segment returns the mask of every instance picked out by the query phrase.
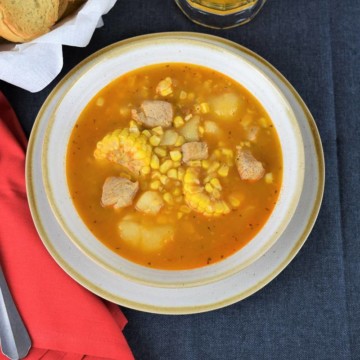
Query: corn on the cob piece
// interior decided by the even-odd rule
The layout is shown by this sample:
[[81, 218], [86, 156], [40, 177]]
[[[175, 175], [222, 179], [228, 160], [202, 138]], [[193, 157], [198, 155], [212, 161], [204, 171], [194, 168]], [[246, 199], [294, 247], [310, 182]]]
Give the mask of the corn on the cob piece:
[[[221, 198], [219, 190], [213, 187], [213, 185], [207, 189], [201, 184], [200, 178], [201, 172], [201, 168], [190, 167], [186, 171], [184, 178], [183, 185], [183, 190], [185, 198], [185, 201], [190, 208], [197, 212], [209, 217], [214, 217], [226, 214], [230, 212], [230, 208], [226, 201]], [[217, 187], [221, 186], [219, 181], [215, 182]]]
[[148, 142], [148, 138], [140, 132], [138, 133], [131, 132], [128, 128], [121, 129], [123, 130], [118, 129], [106, 135], [102, 140], [98, 142], [93, 156], [98, 160], [105, 159], [123, 166], [133, 174], [137, 176], [140, 174], [142, 167], [149, 167], [152, 151], [152, 149]]

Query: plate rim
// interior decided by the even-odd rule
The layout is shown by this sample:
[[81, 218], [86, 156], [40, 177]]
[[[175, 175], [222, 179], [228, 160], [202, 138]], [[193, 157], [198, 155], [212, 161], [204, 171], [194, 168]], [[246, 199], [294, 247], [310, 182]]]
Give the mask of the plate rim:
[[[239, 44], [216, 36], [198, 33], [184, 32], [165, 32], [138, 36], [112, 44], [87, 57], [64, 76], [48, 96], [36, 117], [30, 136], [26, 160], [26, 185], [30, 210], [40, 238], [51, 255], [61, 268], [84, 287], [106, 299], [127, 307], [143, 311], [165, 314], [183, 314], [198, 313], [223, 307], [242, 300], [258, 291], [270, 282], [283, 271], [292, 260], [304, 244], [314, 225], [321, 206], [325, 183], [325, 167], [324, 156], [320, 136], [315, 121], [306, 105], [300, 96], [285, 77], [274, 67], [259, 55]], [[219, 46], [225, 45], [237, 52], [244, 52], [267, 67], [269, 71], [275, 74], [291, 93], [296, 101], [300, 106], [306, 118], [314, 144], [318, 169], [317, 189], [312, 210], [309, 214], [306, 225], [285, 259], [271, 272], [255, 285], [237, 295], [218, 302], [199, 306], [167, 307], [156, 306], [138, 303], [107, 292], [85, 278], [68, 264], [64, 258], [60, 256], [49, 238], [48, 239], [39, 215], [34, 195], [31, 167], [31, 160], [39, 127], [40, 118], [45, 109], [52, 101], [56, 93], [71, 77], [85, 63], [90, 63], [100, 54], [114, 47], [133, 42], [149, 39], [158, 39], [167, 38], [195, 39], [199, 41], [206, 41]]]

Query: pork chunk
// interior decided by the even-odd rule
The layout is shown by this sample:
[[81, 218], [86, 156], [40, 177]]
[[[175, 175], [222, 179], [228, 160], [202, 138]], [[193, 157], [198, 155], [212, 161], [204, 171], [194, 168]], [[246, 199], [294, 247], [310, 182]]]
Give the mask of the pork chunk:
[[105, 181], [103, 187], [101, 202], [102, 207], [112, 206], [116, 209], [126, 207], [131, 205], [134, 198], [139, 188], [139, 182], [133, 182], [125, 178], [117, 177], [108, 177]]
[[173, 117], [173, 109], [172, 105], [168, 102], [159, 100], [146, 100], [141, 103], [140, 109], [132, 109], [132, 118], [136, 121], [140, 123], [149, 128], [160, 126], [164, 128], [168, 128], [172, 125]]
[[182, 149], [183, 157], [183, 161], [186, 163], [192, 160], [200, 160], [207, 159], [208, 157], [208, 147], [206, 143], [204, 142], [190, 142], [183, 144], [181, 148]]
[[264, 170], [263, 164], [254, 157], [249, 149], [245, 149], [241, 147], [237, 147], [236, 152], [236, 165], [241, 179], [247, 181], [254, 182], [259, 180], [263, 177], [265, 173], [265, 168]]

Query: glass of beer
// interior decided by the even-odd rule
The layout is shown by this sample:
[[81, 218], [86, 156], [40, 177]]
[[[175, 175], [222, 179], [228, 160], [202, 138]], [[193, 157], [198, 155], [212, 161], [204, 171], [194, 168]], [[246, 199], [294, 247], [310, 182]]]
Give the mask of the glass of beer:
[[266, 0], [174, 0], [187, 17], [191, 19], [194, 22], [198, 24], [213, 28], [224, 29], [233, 27], [247, 23], [254, 18], [263, 6]]

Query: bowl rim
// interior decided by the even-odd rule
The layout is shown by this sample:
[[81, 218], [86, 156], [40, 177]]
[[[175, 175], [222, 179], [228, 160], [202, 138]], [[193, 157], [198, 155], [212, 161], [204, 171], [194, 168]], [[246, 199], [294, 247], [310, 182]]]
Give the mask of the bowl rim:
[[[185, 38], [180, 35], [193, 33], [164, 33], [174, 36], [174, 38], [163, 37], [163, 32], [157, 39], [156, 34], [137, 37], [120, 41], [97, 51], [79, 63], [69, 74], [78, 70], [88, 63], [93, 62], [88, 68], [75, 79], [71, 85], [59, 99], [49, 120], [45, 132], [41, 164], [42, 170], [42, 176], [46, 193], [51, 209], [62, 229], [72, 242], [88, 257], [106, 269], [131, 280], [150, 286], [176, 288], [197, 286], [221, 280], [245, 268], [254, 262], [267, 252], [276, 242], [283, 233], [294, 215], [302, 192], [305, 170], [304, 144], [298, 122], [291, 106], [282, 92], [272, 79], [250, 61], [240, 55], [211, 42], [205, 42], [200, 38]], [[264, 245], [245, 261], [223, 272], [210, 275], [206, 278], [187, 282], [182, 279], [172, 282], [165, 282], [140, 278], [124, 272], [120, 269], [106, 262], [79, 241], [77, 236], [68, 227], [57, 205], [52, 192], [48, 174], [47, 161], [49, 135], [55, 122], [55, 118], [62, 101], [75, 86], [84, 77], [96, 66], [100, 63], [103, 58], [116, 57], [140, 47], [150, 47], [159, 42], [172, 42], [176, 40], [180, 42], [189, 42], [201, 47], [206, 47], [218, 49], [227, 54], [237, 57], [264, 77], [276, 92], [285, 106], [290, 110], [288, 117], [291, 121], [298, 142], [301, 147], [297, 156], [298, 163], [300, 168], [300, 177], [296, 179], [296, 192], [289, 203], [287, 215], [283, 217], [281, 222], [277, 225], [275, 231], [269, 238]], [[234, 254], [214, 264], [194, 269], [176, 270], [168, 270], [145, 268], [149, 271], [157, 273], [186, 273], [198, 271], [205, 268], [211, 268], [235, 255], [254, 240], [252, 239]], [[136, 266], [144, 267], [125, 258], [116, 253], [124, 261]], [[95, 239], [112, 253], [114, 253], [97, 239]], [[284, 187], [282, 182], [279, 198]], [[73, 209], [78, 213], [73, 203], [71, 201]], [[86, 226], [88, 233], [95, 237]], [[153, 36], [155, 35], [155, 43]], [[270, 217], [264, 225], [268, 222]]]

